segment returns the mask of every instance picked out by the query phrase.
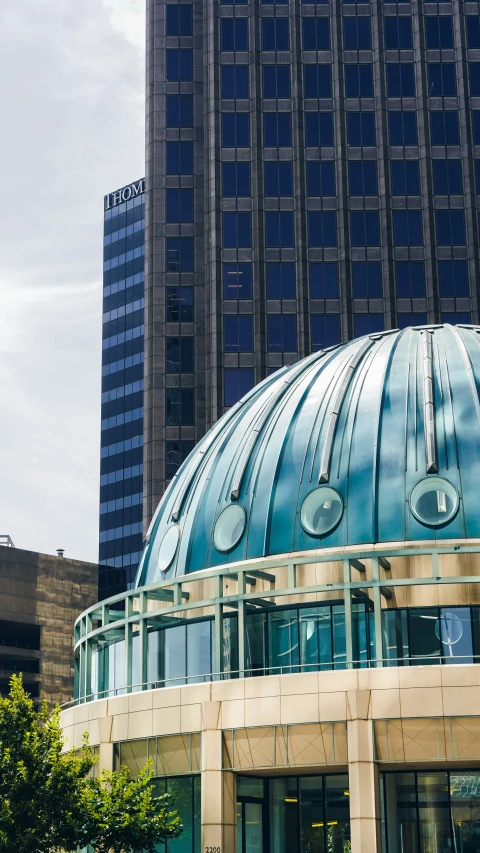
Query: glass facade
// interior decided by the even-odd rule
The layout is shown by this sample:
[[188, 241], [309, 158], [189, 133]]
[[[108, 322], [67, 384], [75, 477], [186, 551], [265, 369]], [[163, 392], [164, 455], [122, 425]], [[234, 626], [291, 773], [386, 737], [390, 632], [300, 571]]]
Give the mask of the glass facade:
[[[366, 596], [351, 601], [351, 660], [347, 658], [347, 637], [345, 607], [342, 600], [308, 605], [245, 609], [245, 675], [249, 677], [303, 672], [375, 667], [376, 663], [374, 613], [373, 602]], [[239, 676], [238, 615], [229, 613], [222, 620], [222, 653], [216, 663], [214, 619], [178, 620], [176, 624], [165, 625], [153, 619], [148, 621], [146, 649], [146, 681], [144, 685], [132, 675], [131, 689], [136, 690], [206, 682], [218, 677], [235, 678]], [[408, 666], [470, 664], [480, 662], [480, 606], [450, 606], [446, 607], [419, 607], [407, 609], [382, 609], [383, 666]], [[127, 692], [125, 639], [102, 643], [92, 651], [91, 689], [87, 688], [89, 697], [105, 694], [113, 695]], [[132, 637], [132, 673], [136, 675], [142, 671], [140, 659], [140, 637], [137, 630]]]
[[132, 586], [143, 545], [142, 524], [143, 472], [144, 312], [144, 238], [145, 208], [144, 181], [142, 180], [107, 195], [104, 202], [104, 235], [101, 430], [99, 550], [99, 598], [103, 599]]
[[237, 853], [261, 853], [269, 851], [280, 853], [346, 853], [350, 848], [349, 788], [348, 775], [295, 776], [268, 778], [237, 776]]
[[[283, 365], [354, 336], [434, 322], [468, 323], [476, 319], [477, 283], [480, 270], [478, 173], [480, 134], [480, 64], [477, 60], [479, 16], [457, 4], [416, 4], [315, 2], [278, 2], [257, 4], [250, 0], [212, 4], [205, 19], [201, 0], [155, 6], [150, 24], [157, 40], [149, 65], [152, 81], [148, 114], [165, 115], [164, 127], [147, 143], [152, 182], [147, 256], [151, 259], [146, 296], [152, 306], [152, 322], [157, 330], [164, 319], [158, 285], [193, 287], [190, 304], [195, 337], [195, 374], [186, 370], [181, 381], [195, 389], [195, 418], [165, 422], [162, 401], [151, 400], [159, 438], [152, 443], [148, 492], [152, 513], [171, 476], [165, 446], [167, 426], [196, 439], [251, 387]], [[248, 326], [248, 346], [232, 346], [230, 329], [235, 324]], [[158, 348], [153, 373], [163, 373], [163, 347]], [[218, 104], [219, 120], [206, 122], [210, 104]], [[179, 31], [180, 11], [194, 28]], [[161, 96], [152, 83], [165, 80]], [[165, 276], [158, 266], [165, 255]], [[285, 276], [272, 270], [285, 266]]]
[[462, 853], [476, 853], [480, 848], [480, 776], [478, 772], [454, 771], [425, 771], [419, 772], [382, 773], [383, 849], [384, 853]]

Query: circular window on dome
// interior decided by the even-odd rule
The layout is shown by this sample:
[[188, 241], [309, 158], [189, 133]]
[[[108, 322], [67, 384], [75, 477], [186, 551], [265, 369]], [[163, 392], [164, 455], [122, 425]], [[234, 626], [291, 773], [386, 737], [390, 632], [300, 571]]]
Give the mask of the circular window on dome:
[[431, 477], [423, 480], [414, 487], [410, 497], [410, 507], [413, 514], [421, 523], [431, 526], [440, 526], [451, 520], [458, 510], [459, 499], [457, 491], [451, 483], [441, 477]]
[[216, 521], [214, 529], [214, 543], [217, 550], [221, 552], [227, 552], [234, 548], [238, 543], [243, 535], [246, 524], [246, 513], [244, 507], [239, 504], [230, 504], [221, 512]]
[[164, 572], [169, 568], [172, 563], [176, 553], [180, 538], [180, 532], [177, 525], [172, 525], [167, 530], [160, 545], [157, 562], [156, 573]]
[[316, 489], [307, 495], [302, 505], [300, 517], [301, 523], [304, 529], [310, 534], [314, 536], [320, 536], [327, 533], [335, 527], [339, 521], [343, 513], [343, 500], [340, 494], [334, 489], [330, 487], [324, 486]]

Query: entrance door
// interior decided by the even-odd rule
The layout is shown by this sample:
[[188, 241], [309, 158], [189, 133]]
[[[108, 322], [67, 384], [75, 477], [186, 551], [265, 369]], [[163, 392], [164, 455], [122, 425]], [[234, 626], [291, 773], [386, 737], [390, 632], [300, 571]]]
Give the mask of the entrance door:
[[263, 834], [264, 830], [263, 809], [263, 803], [259, 802], [245, 801], [241, 801], [237, 803], [237, 853], [263, 853]]

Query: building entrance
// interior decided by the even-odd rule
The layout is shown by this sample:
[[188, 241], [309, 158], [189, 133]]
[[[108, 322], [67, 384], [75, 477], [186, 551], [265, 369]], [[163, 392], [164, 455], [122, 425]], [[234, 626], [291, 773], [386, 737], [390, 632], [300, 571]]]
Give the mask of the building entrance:
[[263, 778], [259, 777], [237, 776], [237, 853], [328, 853], [351, 853], [348, 776], [344, 774], [331, 775], [293, 776]]

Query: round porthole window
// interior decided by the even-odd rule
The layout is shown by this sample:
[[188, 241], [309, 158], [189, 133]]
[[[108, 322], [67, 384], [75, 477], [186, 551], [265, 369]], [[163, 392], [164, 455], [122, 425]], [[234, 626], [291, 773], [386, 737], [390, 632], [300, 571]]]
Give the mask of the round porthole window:
[[156, 573], [164, 572], [169, 568], [173, 561], [176, 553], [180, 538], [180, 532], [177, 525], [172, 525], [167, 530], [160, 545], [157, 562]]
[[440, 526], [451, 520], [458, 510], [459, 500], [458, 493], [452, 484], [440, 477], [431, 477], [423, 480], [414, 487], [410, 497], [410, 507], [413, 514], [421, 523], [431, 526]]
[[214, 543], [217, 550], [221, 552], [228, 552], [236, 546], [242, 537], [246, 524], [246, 513], [244, 507], [239, 504], [232, 503], [221, 512], [216, 521], [214, 529]]
[[332, 530], [338, 524], [343, 512], [343, 500], [340, 494], [334, 489], [330, 487], [324, 486], [316, 489], [307, 495], [302, 505], [300, 518], [302, 526], [308, 533], [314, 536], [320, 536]]

